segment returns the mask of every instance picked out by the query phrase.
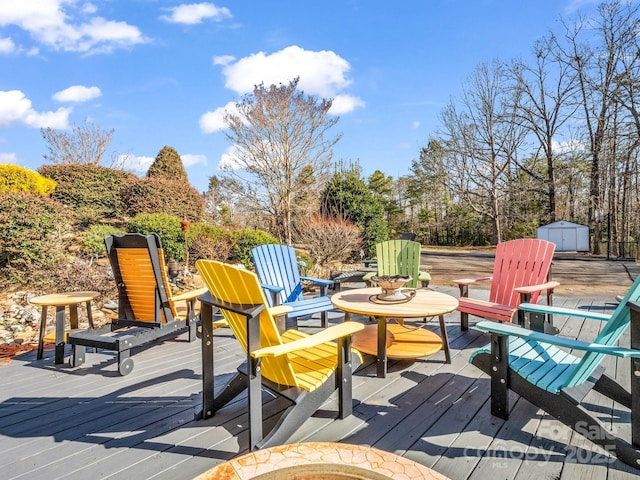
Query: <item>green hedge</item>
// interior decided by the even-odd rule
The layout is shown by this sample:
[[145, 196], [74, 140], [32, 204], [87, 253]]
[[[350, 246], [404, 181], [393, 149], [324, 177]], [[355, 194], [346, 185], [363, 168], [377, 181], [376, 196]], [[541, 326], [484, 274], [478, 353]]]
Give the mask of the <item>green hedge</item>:
[[187, 219], [192, 222], [200, 221], [204, 215], [204, 199], [190, 184], [158, 177], [147, 177], [128, 182], [122, 189], [122, 200], [127, 206], [127, 213], [132, 216], [143, 213], [165, 213]]
[[104, 237], [111, 235], [123, 235], [125, 232], [121, 229], [110, 225], [98, 224], [90, 227], [85, 231], [81, 241], [83, 252], [88, 255], [94, 255], [100, 257], [106, 257], [106, 249], [104, 241]]
[[250, 229], [243, 229], [232, 232], [230, 235], [232, 246], [232, 260], [243, 265], [248, 268], [253, 268], [254, 266], [251, 255], [251, 249], [257, 246], [265, 244], [279, 243], [275, 237], [265, 231]]
[[174, 259], [178, 261], [184, 261], [186, 257], [185, 235], [181, 227], [181, 218], [163, 213], [142, 213], [132, 218], [128, 223], [128, 232], [146, 235], [157, 233], [161, 240], [166, 259]]
[[125, 211], [120, 192], [124, 183], [136, 178], [133, 174], [119, 170], [104, 167], [97, 165], [43, 165], [38, 170], [43, 176], [55, 180], [58, 184], [52, 196], [66, 206], [80, 210], [85, 217], [96, 222], [103, 217], [114, 218], [122, 215]]
[[1, 283], [5, 286], [10, 284], [27, 285], [45, 285], [49, 280], [49, 275], [42, 275], [42, 271], [50, 271], [56, 268], [62, 257], [63, 249], [61, 239], [69, 225], [69, 216], [63, 206], [54, 200], [42, 196], [23, 193], [8, 193], [0, 196], [0, 263]]

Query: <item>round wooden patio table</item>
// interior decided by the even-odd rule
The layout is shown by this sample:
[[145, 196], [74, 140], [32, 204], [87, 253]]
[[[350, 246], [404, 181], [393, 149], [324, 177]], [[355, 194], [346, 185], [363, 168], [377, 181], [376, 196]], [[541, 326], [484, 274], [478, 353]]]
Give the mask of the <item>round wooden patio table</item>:
[[[457, 309], [458, 303], [456, 298], [446, 294], [426, 289], [415, 289], [415, 296], [404, 303], [378, 302], [375, 297], [381, 292], [380, 287], [367, 288], [344, 290], [333, 294], [330, 299], [335, 307], [345, 312], [345, 321], [349, 319], [349, 314], [358, 314], [377, 318], [377, 325], [369, 325], [362, 331], [355, 334], [353, 338], [353, 347], [365, 353], [376, 355], [378, 377], [385, 378], [387, 369], [387, 358], [418, 358], [427, 356], [443, 349], [447, 363], [451, 363], [447, 334], [443, 315]], [[424, 328], [405, 325], [402, 319], [438, 316], [441, 336]], [[398, 318], [398, 324], [386, 324], [389, 318]]]
[[70, 321], [70, 329], [78, 329], [78, 304], [86, 303], [87, 315], [90, 327], [93, 328], [93, 321], [91, 307], [91, 302], [100, 295], [97, 291], [81, 291], [79, 292], [57, 293], [39, 296], [32, 298], [29, 302], [34, 305], [42, 306], [37, 357], [39, 361], [43, 356], [44, 343], [48, 306], [56, 306], [55, 345], [55, 363], [60, 364], [64, 362], [65, 332], [65, 310], [68, 305], [70, 313], [69, 319]]

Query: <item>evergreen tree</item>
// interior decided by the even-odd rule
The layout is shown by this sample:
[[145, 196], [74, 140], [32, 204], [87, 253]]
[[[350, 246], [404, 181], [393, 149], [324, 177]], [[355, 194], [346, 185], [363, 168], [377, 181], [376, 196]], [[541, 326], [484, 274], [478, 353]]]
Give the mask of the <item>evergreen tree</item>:
[[328, 217], [333, 217], [347, 220], [359, 227], [363, 233], [363, 247], [364, 255], [369, 258], [375, 255], [375, 244], [388, 239], [388, 229], [384, 217], [384, 207], [369, 188], [361, 175], [358, 167], [353, 166], [348, 169], [337, 171], [327, 185], [322, 195], [321, 202], [321, 215]]
[[164, 146], [157, 155], [155, 160], [149, 168], [147, 173], [147, 177], [158, 177], [176, 181], [188, 182], [188, 177], [180, 156], [174, 148], [169, 146]]

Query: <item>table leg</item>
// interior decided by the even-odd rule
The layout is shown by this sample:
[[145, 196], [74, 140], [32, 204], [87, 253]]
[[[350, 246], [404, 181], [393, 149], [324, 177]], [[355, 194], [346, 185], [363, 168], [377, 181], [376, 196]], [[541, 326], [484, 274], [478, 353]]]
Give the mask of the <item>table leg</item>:
[[[55, 364], [60, 364], [64, 363], [65, 334], [65, 305], [57, 305], [56, 308], [55, 341]], [[76, 311], [76, 325], [77, 323], [77, 309]]]
[[44, 340], [46, 327], [47, 311], [47, 306], [43, 304], [41, 311], [40, 329], [39, 334], [38, 348], [37, 355], [37, 359], [40, 360], [43, 358]]
[[69, 307], [70, 313], [69, 311], [70, 319], [70, 328], [73, 329], [78, 329], [79, 327], [78, 312], [77, 304], [70, 304]]
[[377, 371], [377, 378], [386, 378], [387, 366], [386, 337], [387, 321], [385, 317], [376, 317], [378, 322], [377, 339], [377, 355], [376, 359]]
[[443, 344], [443, 348], [445, 352], [445, 358], [447, 364], [451, 364], [451, 358], [448, 339], [448, 336], [444, 319], [444, 315], [439, 315], [439, 321], [442, 339]]
[[87, 315], [89, 326], [92, 329], [94, 329], [93, 318], [92, 314], [91, 301], [87, 301], [86, 303]]
[[214, 413], [214, 360], [213, 337], [213, 310], [212, 306], [204, 302], [201, 302], [200, 311], [202, 331], [202, 410], [198, 416], [199, 418], [204, 419], [210, 418]]

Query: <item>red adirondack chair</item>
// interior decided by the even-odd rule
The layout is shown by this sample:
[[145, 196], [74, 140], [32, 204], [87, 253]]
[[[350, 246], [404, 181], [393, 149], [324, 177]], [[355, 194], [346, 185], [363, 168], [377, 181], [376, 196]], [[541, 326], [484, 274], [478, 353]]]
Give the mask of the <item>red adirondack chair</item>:
[[[553, 289], [560, 284], [551, 280], [551, 266], [556, 244], [540, 239], [518, 239], [497, 244], [493, 273], [491, 277], [469, 278], [453, 280], [460, 288], [459, 309], [461, 316], [461, 330], [468, 330], [468, 316], [472, 315], [501, 322], [512, 322], [521, 302], [537, 303], [541, 292], [547, 291], [547, 304], [551, 304]], [[557, 331], [552, 325], [552, 316], [530, 317], [531, 325], [525, 325], [524, 315], [518, 315], [518, 323], [534, 330], [552, 333]], [[488, 301], [468, 297], [469, 285], [482, 281], [492, 281]]]

